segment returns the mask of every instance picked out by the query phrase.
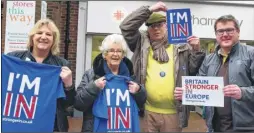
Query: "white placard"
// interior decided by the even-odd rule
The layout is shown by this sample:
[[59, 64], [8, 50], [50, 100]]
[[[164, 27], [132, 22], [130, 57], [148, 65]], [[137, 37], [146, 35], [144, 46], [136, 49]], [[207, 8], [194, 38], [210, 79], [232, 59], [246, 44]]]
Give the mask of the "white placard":
[[5, 43], [5, 48], [4, 53], [7, 53], [18, 50], [25, 50], [27, 45], [28, 38], [28, 34], [34, 25], [35, 21], [35, 5], [36, 7], [35, 1], [7, 1], [6, 16], [6, 24]]
[[182, 102], [183, 105], [192, 105], [203, 106], [207, 106], [224, 107], [224, 95], [223, 90], [224, 84], [223, 77], [212, 77], [192, 76], [183, 76], [182, 79], [182, 85], [183, 89]]

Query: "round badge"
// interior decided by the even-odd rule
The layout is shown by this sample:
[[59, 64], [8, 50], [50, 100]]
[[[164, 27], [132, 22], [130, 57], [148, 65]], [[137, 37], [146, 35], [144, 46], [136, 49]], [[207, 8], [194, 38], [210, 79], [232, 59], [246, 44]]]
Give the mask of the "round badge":
[[163, 71], [161, 71], [160, 74], [161, 77], [165, 77], [166, 73]]

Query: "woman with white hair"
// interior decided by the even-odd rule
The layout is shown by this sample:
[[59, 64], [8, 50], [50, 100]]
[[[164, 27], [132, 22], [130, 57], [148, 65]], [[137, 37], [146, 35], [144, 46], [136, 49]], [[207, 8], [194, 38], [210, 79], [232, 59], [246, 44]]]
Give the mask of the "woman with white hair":
[[[82, 132], [91, 132], [95, 131], [94, 128], [94, 119], [95, 121], [94, 112], [97, 110], [93, 107], [95, 103], [98, 103], [98, 98], [103, 91], [105, 90], [105, 86], [108, 82], [107, 75], [115, 75], [129, 77], [133, 77], [133, 67], [131, 61], [125, 56], [127, 51], [127, 45], [122, 35], [116, 34], [111, 34], [106, 37], [103, 41], [100, 47], [101, 54], [96, 57], [93, 63], [93, 68], [85, 72], [81, 82], [77, 89], [77, 93], [75, 97], [74, 107], [78, 110], [83, 112], [83, 121]], [[145, 102], [146, 100], [146, 92], [144, 88], [140, 85], [133, 81], [123, 82], [128, 84], [127, 85], [129, 93], [140, 108]], [[109, 97], [107, 94], [107, 103]], [[98, 106], [102, 106], [102, 104]], [[102, 112], [104, 111], [100, 110]]]

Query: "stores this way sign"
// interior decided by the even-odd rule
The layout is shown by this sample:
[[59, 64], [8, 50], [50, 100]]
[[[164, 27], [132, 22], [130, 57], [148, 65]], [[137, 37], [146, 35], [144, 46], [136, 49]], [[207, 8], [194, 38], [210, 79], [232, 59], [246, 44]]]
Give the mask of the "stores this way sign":
[[34, 25], [35, 21], [35, 8], [36, 4], [35, 1], [7, 1], [6, 16], [6, 23], [5, 42], [5, 48], [4, 53], [8, 53], [17, 50], [25, 50], [26, 48], [27, 43], [28, 39], [28, 34]]

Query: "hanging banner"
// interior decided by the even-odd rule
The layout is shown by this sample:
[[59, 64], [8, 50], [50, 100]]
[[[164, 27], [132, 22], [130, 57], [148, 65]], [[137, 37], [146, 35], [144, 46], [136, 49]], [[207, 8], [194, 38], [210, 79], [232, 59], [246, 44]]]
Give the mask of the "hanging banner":
[[7, 53], [18, 50], [26, 50], [27, 48], [26, 49], [28, 38], [28, 34], [30, 30], [31, 30], [35, 23], [35, 10], [36, 2], [34, 1], [7, 1], [6, 16], [6, 25], [5, 42], [5, 46], [4, 53]]

